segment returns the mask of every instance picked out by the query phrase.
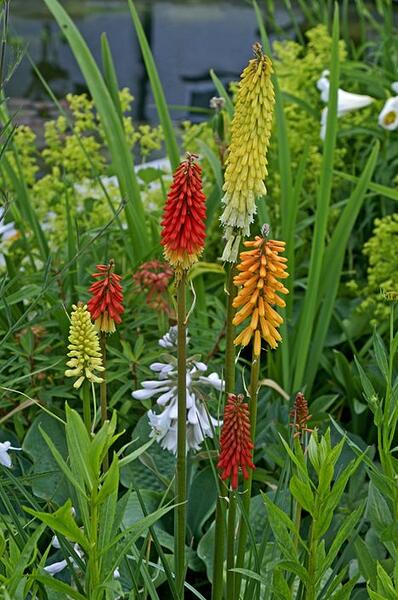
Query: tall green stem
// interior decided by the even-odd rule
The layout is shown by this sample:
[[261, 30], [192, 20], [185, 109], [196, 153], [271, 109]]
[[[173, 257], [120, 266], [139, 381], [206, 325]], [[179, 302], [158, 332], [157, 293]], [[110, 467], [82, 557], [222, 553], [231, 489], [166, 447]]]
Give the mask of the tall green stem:
[[84, 423], [89, 434], [91, 433], [92, 424], [91, 419], [91, 395], [90, 384], [88, 380], [85, 380], [83, 384], [82, 390], [83, 404], [83, 415]]
[[[100, 400], [101, 422], [102, 426], [108, 418], [107, 409], [107, 394], [106, 371], [106, 335], [104, 332], [100, 332], [100, 345], [102, 356], [102, 360], [105, 370], [102, 375], [103, 380], [100, 386]], [[109, 459], [107, 453], [103, 461], [103, 468], [104, 472], [108, 470], [109, 466]]]
[[[244, 482], [244, 491], [242, 497], [242, 510], [246, 513], [247, 519], [241, 518], [238, 545], [236, 564], [236, 568], [244, 568], [244, 562], [245, 550], [248, 533], [248, 528], [246, 522], [249, 518], [252, 482], [252, 470], [250, 470], [248, 479]], [[260, 365], [260, 356], [256, 357], [253, 348], [251, 369], [250, 392], [249, 406], [251, 429], [251, 438], [254, 445], [255, 439], [257, 412], [257, 397], [259, 381]], [[242, 576], [237, 572], [235, 580], [235, 599], [239, 599]]]
[[181, 600], [184, 598], [185, 562], [186, 505], [186, 321], [186, 275], [184, 272], [177, 284], [177, 315], [178, 337], [177, 365], [178, 373], [178, 408], [177, 431], [177, 467], [176, 471], [177, 505], [175, 515], [175, 563], [176, 585]]
[[[216, 506], [215, 536], [213, 562], [213, 575], [212, 600], [221, 600], [223, 596], [223, 573], [225, 538], [226, 524], [225, 513], [228, 491], [225, 485], [221, 483]], [[225, 363], [225, 388], [226, 394], [234, 392], [235, 384], [235, 349], [234, 344], [235, 328], [232, 322], [235, 310], [233, 306], [233, 301], [236, 295], [237, 290], [233, 283], [235, 265], [233, 263], [229, 269], [226, 289], [227, 299], [226, 338]], [[227, 579], [230, 588], [234, 578], [234, 573], [228, 570], [234, 567], [234, 553], [231, 554], [231, 549], [228, 545], [227, 555]], [[235, 514], [233, 510], [228, 514], [228, 526], [229, 530], [228, 543], [230, 543], [230, 538], [234, 538], [235, 520]], [[233, 501], [237, 502], [235, 496]]]

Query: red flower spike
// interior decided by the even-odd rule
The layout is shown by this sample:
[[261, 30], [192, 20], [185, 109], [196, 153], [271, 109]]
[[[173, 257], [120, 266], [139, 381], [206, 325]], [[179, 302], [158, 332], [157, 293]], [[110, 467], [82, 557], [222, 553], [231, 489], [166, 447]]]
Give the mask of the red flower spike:
[[167, 289], [173, 276], [173, 272], [169, 264], [158, 260], [152, 260], [142, 264], [132, 277], [140, 291], [146, 291], [146, 304], [155, 310], [163, 311], [170, 315], [172, 311], [170, 309], [167, 297]]
[[87, 305], [88, 309], [95, 324], [98, 330], [103, 332], [110, 333], [115, 332], [115, 323], [119, 324], [122, 320], [120, 315], [125, 311], [122, 305], [123, 299], [123, 295], [122, 288], [120, 284], [121, 277], [113, 272], [114, 265], [114, 261], [111, 259], [108, 265], [96, 265], [97, 272], [91, 276], [99, 279], [90, 286], [89, 291], [93, 294]]
[[231, 483], [232, 489], [237, 489], [238, 485], [238, 474], [240, 468], [245, 479], [249, 477], [248, 469], [254, 469], [255, 467], [252, 461], [252, 451], [254, 446], [251, 440], [249, 411], [248, 404], [243, 402], [244, 398], [241, 394], [237, 395], [229, 394], [224, 411], [224, 419], [221, 432], [220, 445], [220, 455], [217, 467], [222, 470], [221, 477], [223, 480], [231, 478]]
[[164, 254], [169, 263], [178, 271], [189, 269], [192, 264], [196, 262], [204, 247], [205, 233], [205, 217], [206, 213], [205, 196], [202, 190], [201, 171], [199, 165], [195, 162], [196, 156], [187, 153], [186, 160], [181, 163], [173, 175], [173, 182], [169, 191], [163, 214], [161, 239], [161, 243], [164, 247]]

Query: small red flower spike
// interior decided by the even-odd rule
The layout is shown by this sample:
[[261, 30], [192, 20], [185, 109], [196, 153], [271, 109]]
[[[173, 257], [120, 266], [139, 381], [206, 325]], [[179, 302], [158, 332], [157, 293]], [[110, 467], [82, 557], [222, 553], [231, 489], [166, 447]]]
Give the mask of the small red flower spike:
[[171, 312], [167, 297], [167, 289], [173, 276], [173, 271], [168, 263], [157, 260], [153, 260], [144, 263], [138, 268], [137, 272], [133, 275], [133, 279], [137, 285], [138, 289], [146, 292], [146, 304], [155, 310], [163, 311], [170, 315]]
[[187, 152], [186, 160], [181, 163], [173, 175], [173, 181], [166, 202], [162, 222], [161, 243], [164, 247], [164, 256], [173, 268], [178, 272], [189, 269], [197, 260], [203, 250], [205, 237], [205, 216], [206, 212], [205, 201], [205, 196], [202, 190], [201, 171], [199, 165], [195, 162], [196, 156]]
[[97, 272], [91, 276], [99, 279], [90, 286], [89, 291], [93, 294], [87, 305], [88, 309], [95, 324], [98, 330], [107, 333], [113, 333], [115, 330], [115, 323], [119, 324], [122, 320], [120, 315], [125, 311], [122, 305], [123, 299], [123, 295], [122, 288], [120, 284], [121, 277], [113, 272], [114, 266], [114, 261], [110, 260], [108, 265], [96, 265]]
[[240, 468], [245, 479], [249, 476], [248, 469], [254, 469], [255, 467], [252, 461], [252, 451], [254, 447], [251, 440], [249, 411], [248, 404], [243, 402], [244, 398], [242, 394], [237, 395], [229, 394], [224, 412], [224, 420], [221, 432], [220, 445], [220, 453], [217, 467], [222, 470], [221, 477], [224, 480], [230, 477], [232, 489], [237, 489], [238, 485], [238, 473]]

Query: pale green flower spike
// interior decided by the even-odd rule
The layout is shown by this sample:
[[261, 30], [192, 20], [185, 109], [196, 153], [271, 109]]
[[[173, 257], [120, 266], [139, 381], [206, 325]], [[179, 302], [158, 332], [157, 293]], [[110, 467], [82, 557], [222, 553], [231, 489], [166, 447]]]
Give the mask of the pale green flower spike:
[[67, 362], [67, 366], [72, 368], [65, 371], [65, 376], [78, 378], [73, 385], [77, 390], [86, 378], [90, 383], [100, 383], [104, 380], [93, 373], [96, 371], [104, 371], [97, 330], [91, 320], [91, 317], [86, 305], [80, 304], [72, 306], [73, 310], [71, 317], [70, 333], [69, 338], [70, 344], [67, 346], [70, 351], [67, 356], [72, 358]]
[[222, 258], [227, 261], [236, 262], [238, 254], [241, 237], [249, 235], [256, 210], [256, 199], [266, 195], [266, 189], [263, 181], [267, 175], [267, 159], [266, 155], [271, 133], [274, 101], [274, 92], [271, 79], [272, 67], [270, 59], [263, 54], [259, 43], [253, 46], [255, 57], [242, 72], [231, 130], [231, 141], [226, 166], [223, 202], [225, 207], [220, 219], [223, 226], [226, 244]]

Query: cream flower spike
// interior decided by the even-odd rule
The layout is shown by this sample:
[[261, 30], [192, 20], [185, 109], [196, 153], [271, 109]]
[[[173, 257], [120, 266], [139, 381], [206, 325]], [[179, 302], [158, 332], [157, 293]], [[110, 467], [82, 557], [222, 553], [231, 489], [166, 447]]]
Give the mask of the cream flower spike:
[[254, 57], [242, 71], [231, 128], [231, 137], [226, 164], [225, 179], [223, 187], [224, 195], [222, 199], [225, 208], [220, 218], [223, 227], [226, 244], [222, 257], [224, 261], [236, 262], [238, 254], [241, 237], [249, 235], [256, 210], [256, 199], [266, 195], [264, 180], [267, 175], [267, 154], [271, 133], [275, 98], [271, 77], [273, 71], [271, 60], [263, 54], [261, 46], [258, 42], [253, 47]]
[[[337, 115], [340, 117], [352, 111], [363, 108], [371, 104], [374, 100], [374, 98], [367, 95], [364, 95], [352, 93], [339, 88], [338, 90], [337, 103]], [[317, 82], [317, 87], [321, 94], [321, 100], [326, 103], [329, 101], [330, 83], [328, 77], [330, 73], [328, 70], [324, 70], [321, 75], [321, 77]], [[327, 115], [328, 111], [327, 106], [322, 110], [321, 119], [321, 131], [320, 136], [323, 141], [325, 139]]]

